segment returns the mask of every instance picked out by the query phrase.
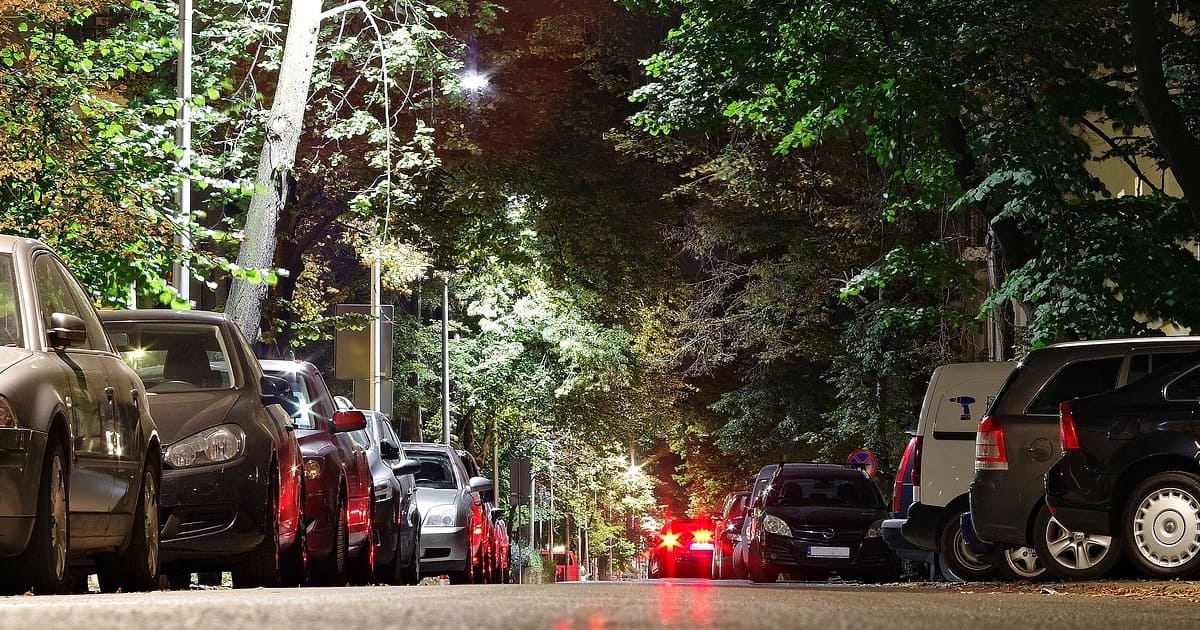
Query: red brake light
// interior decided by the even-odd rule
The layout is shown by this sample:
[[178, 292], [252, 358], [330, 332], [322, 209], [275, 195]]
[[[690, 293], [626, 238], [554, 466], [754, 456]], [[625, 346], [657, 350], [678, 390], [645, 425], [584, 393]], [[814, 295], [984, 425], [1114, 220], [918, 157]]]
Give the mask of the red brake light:
[[711, 531], [705, 530], [697, 530], [693, 532], [692, 540], [696, 543], [711, 543], [713, 540], [713, 535]]
[[893, 489], [892, 512], [899, 512], [905, 507], [901, 505], [903, 496], [903, 487], [905, 480], [904, 472], [908, 467], [921, 440], [920, 436], [913, 436], [910, 440], [903, 454], [897, 473]]
[[923, 443], [923, 437], [918, 435], [913, 438], [916, 442], [913, 448], [912, 460], [913, 464], [910, 479], [912, 484], [915, 488], [921, 485], [921, 477], [920, 473], [922, 465]]
[[1061, 402], [1059, 408], [1060, 415], [1059, 430], [1060, 444], [1063, 451], [1078, 451], [1082, 449], [1078, 437], [1072, 411], [1069, 402]]
[[1008, 464], [1003, 427], [1001, 420], [990, 415], [984, 417], [980, 422], [976, 439], [976, 470], [1008, 470]]
[[661, 541], [660, 546], [665, 547], [669, 550], [679, 545], [679, 534], [670, 531], [660, 534]]

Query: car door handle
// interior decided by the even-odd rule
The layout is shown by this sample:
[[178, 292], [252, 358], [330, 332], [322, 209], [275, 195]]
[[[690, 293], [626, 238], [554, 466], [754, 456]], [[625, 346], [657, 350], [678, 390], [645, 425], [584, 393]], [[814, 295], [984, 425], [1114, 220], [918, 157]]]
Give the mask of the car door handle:
[[140, 391], [135, 389], [134, 389], [130, 391], [134, 409], [139, 409], [139, 405]]

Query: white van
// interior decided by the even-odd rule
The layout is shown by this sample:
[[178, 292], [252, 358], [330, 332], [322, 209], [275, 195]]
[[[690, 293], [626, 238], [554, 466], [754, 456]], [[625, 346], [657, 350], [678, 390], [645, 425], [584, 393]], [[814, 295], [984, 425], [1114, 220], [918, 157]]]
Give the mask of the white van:
[[979, 362], [943, 365], [934, 371], [923, 402], [918, 422], [912, 474], [913, 500], [901, 529], [904, 539], [919, 548], [937, 553], [939, 567], [946, 578], [957, 581], [990, 579], [998, 572], [1005, 577], [1036, 578], [1043, 570], [1031, 549], [1013, 548], [983, 553], [974, 552], [962, 535], [960, 521], [962, 514], [969, 512], [968, 489], [974, 474], [975, 440], [978, 424], [1002, 385], [1016, 365], [1012, 362]]

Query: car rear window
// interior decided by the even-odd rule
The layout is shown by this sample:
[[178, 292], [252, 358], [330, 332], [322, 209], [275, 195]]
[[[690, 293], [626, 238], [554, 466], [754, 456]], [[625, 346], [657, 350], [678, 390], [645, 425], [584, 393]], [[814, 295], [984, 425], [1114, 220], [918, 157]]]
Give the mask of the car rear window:
[[1027, 409], [1026, 413], [1052, 415], [1058, 413], [1059, 403], [1077, 398], [1106, 392], [1115, 389], [1123, 357], [1108, 357], [1099, 359], [1083, 360], [1068, 364], [1057, 372], [1044, 386]]

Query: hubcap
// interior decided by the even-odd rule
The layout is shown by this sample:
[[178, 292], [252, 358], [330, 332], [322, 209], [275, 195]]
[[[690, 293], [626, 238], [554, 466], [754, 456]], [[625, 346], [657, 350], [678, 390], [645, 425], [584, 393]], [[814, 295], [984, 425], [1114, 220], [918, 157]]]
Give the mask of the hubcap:
[[159, 522], [158, 517], [157, 494], [153, 474], [147, 473], [143, 485], [144, 529], [146, 549], [147, 567], [151, 575], [156, 573], [158, 565], [159, 541]]
[[61, 457], [55, 456], [52, 461], [51, 468], [50, 506], [52, 522], [50, 527], [51, 545], [54, 567], [54, 576], [60, 580], [66, 575], [68, 549], [67, 532], [67, 495]]
[[971, 550], [962, 536], [961, 532], [956, 532], [955, 539], [954, 552], [957, 559], [961, 564], [969, 569], [979, 571], [985, 571], [991, 568], [992, 565], [982, 560], [978, 554]]
[[1149, 495], [1139, 504], [1133, 519], [1133, 537], [1136, 547], [1143, 558], [1155, 566], [1166, 568], [1178, 567], [1192, 560], [1200, 550], [1200, 502], [1186, 490], [1168, 487], [1156, 490]]
[[1112, 541], [1111, 536], [1092, 535], [1084, 532], [1068, 531], [1056, 517], [1051, 517], [1046, 527], [1045, 538], [1052, 560], [1061, 566], [1072, 569], [1083, 570], [1091, 568], [1104, 560], [1111, 547]]
[[1009, 547], [1004, 550], [1006, 563], [1013, 572], [1020, 577], [1027, 578], [1034, 578], [1040, 576], [1045, 570], [1041, 563], [1035, 550], [1028, 547]]

